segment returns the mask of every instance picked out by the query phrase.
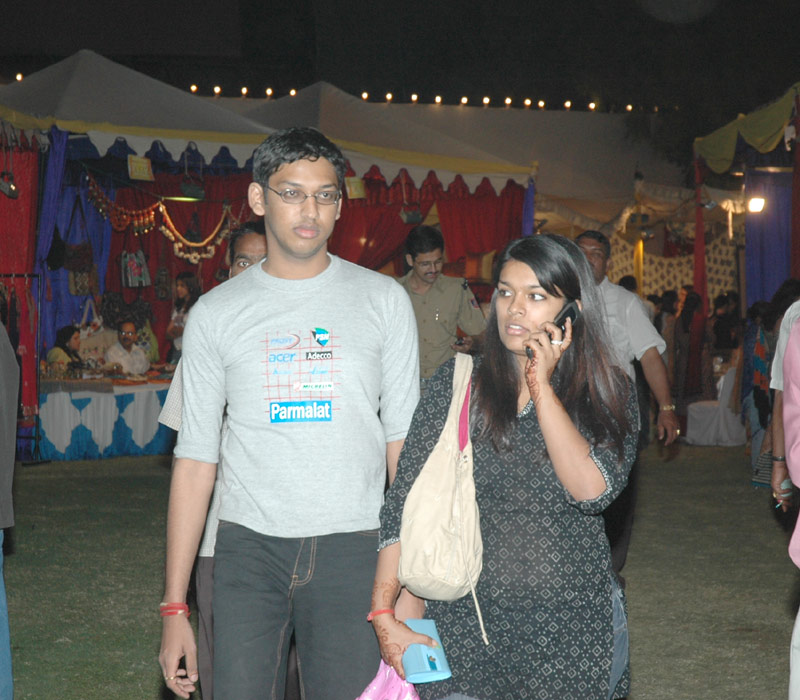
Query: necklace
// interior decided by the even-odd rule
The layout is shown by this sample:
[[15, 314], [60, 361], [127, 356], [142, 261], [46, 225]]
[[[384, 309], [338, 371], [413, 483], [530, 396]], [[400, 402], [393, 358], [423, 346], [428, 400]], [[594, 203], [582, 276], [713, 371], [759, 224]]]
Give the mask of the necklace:
[[517, 413], [517, 418], [521, 418], [529, 414], [533, 408], [533, 401], [529, 400], [525, 406]]

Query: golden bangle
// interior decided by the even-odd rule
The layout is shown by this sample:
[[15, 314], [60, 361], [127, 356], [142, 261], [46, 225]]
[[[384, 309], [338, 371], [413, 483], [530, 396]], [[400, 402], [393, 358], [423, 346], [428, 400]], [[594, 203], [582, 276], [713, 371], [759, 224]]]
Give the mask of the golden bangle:
[[669, 404], [665, 405], [662, 405], [659, 407], [661, 412], [662, 411], [667, 412], [675, 410], [676, 406], [675, 404]]

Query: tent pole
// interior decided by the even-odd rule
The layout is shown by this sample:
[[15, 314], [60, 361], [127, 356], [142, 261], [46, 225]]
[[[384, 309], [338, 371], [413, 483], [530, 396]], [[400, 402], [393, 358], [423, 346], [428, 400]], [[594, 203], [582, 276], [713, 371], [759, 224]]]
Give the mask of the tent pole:
[[795, 95], [795, 112], [793, 122], [795, 128], [794, 147], [794, 165], [792, 183], [791, 208], [791, 233], [790, 256], [790, 273], [793, 278], [800, 279], [800, 144], [797, 139], [800, 135], [800, 96]]

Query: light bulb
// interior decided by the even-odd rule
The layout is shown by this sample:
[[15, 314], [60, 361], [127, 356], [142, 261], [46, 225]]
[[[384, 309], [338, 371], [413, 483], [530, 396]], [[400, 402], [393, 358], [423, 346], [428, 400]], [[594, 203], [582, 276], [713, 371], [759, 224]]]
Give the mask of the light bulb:
[[506, 105], [509, 106], [512, 104], [512, 98], [510, 97], [506, 97], [504, 102], [505, 102]]
[[460, 101], [462, 105], [466, 105], [468, 103], [468, 99], [466, 96], [462, 96], [461, 100]]
[[572, 105], [571, 101], [570, 100], [566, 100], [564, 104], [564, 107], [566, 110], [570, 110]]
[[766, 203], [764, 197], [754, 197], [749, 199], [747, 204], [749, 212], [754, 213], [760, 213], [764, 208]]
[[267, 97], [271, 97], [273, 94], [273, 89], [270, 87], [269, 87], [265, 90], [265, 94]]
[[588, 106], [589, 110], [591, 111], [595, 111], [596, 107], [597, 106], [595, 102], [590, 102]]
[[413, 95], [412, 93], [410, 100], [411, 98], [412, 103], [416, 103], [418, 100], [418, 96], [415, 92]]
[[387, 102], [391, 102], [393, 98], [393, 94], [391, 92], [387, 92], [385, 97]]
[[293, 97], [296, 96], [297, 92], [295, 88], [291, 89], [290, 88], [289, 95]]
[[213, 91], [215, 95], [219, 95], [221, 92], [221, 87], [219, 86], [214, 86]]
[[482, 101], [484, 105], [489, 105], [490, 103], [490, 99], [488, 96], [484, 96]]
[[539, 100], [537, 104], [538, 104], [539, 109], [544, 109], [545, 107], [545, 101], [543, 100]]
[[198, 87], [195, 83], [190, 86], [190, 90], [192, 93], [196, 93], [198, 89]]
[[242, 96], [246, 96], [248, 93], [248, 89], [247, 87], [243, 87], [242, 86], [241, 91]]
[[369, 96], [368, 92], [365, 91], [361, 93], [361, 97], [364, 101], [368, 100]]
[[442, 98], [440, 95], [436, 95], [434, 100], [436, 104], [441, 104], [442, 100]]

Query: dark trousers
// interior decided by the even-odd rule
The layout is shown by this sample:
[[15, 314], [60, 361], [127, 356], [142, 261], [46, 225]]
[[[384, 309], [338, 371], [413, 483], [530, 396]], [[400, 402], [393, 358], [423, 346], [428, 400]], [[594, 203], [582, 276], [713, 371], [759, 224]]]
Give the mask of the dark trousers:
[[215, 556], [214, 585], [214, 684], [216, 697], [242, 700], [280, 700], [284, 697], [289, 641], [295, 635], [301, 694], [307, 700], [351, 700], [361, 694], [374, 676], [380, 660], [376, 638], [364, 616], [369, 607], [377, 557], [377, 530], [306, 538], [276, 538], [263, 535], [238, 525], [222, 522], [219, 527]]
[[640, 424], [637, 449], [637, 458], [632, 465], [627, 485], [616, 499], [603, 513], [605, 528], [611, 550], [612, 570], [618, 575], [624, 567], [630, 542], [638, 491], [639, 453], [649, 444], [650, 422], [650, 392], [639, 362], [635, 361], [637, 395], [639, 404]]
[[[195, 570], [195, 594], [198, 616], [198, 633], [197, 646], [199, 679], [201, 690], [202, 700], [213, 700], [213, 610], [212, 606], [214, 557], [198, 557]], [[292, 636], [288, 657], [287, 667], [286, 688], [284, 700], [301, 700], [298, 675], [296, 647]]]

